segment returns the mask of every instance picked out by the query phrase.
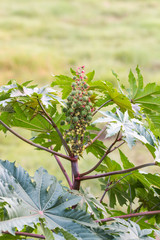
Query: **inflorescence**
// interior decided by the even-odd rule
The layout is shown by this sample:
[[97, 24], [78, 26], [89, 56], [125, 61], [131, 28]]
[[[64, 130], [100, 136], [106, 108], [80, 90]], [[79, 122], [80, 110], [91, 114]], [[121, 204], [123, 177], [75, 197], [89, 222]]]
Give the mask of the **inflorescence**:
[[77, 68], [76, 74], [77, 75], [72, 78], [76, 81], [72, 83], [72, 90], [70, 94], [67, 98], [66, 108], [63, 108], [63, 112], [65, 113], [66, 117], [65, 121], [62, 121], [61, 124], [68, 124], [70, 129], [66, 131], [65, 135], [65, 139], [67, 143], [71, 144], [71, 148], [72, 152], [76, 155], [81, 155], [81, 154], [84, 149], [85, 148], [83, 143], [84, 141], [84, 136], [85, 138], [85, 143], [87, 138], [87, 144], [90, 140], [89, 137], [85, 136], [86, 129], [87, 127], [90, 123], [92, 119], [92, 104], [90, 98], [91, 94], [92, 96], [92, 91], [88, 90], [89, 88], [88, 84], [86, 82], [87, 78], [84, 71], [84, 66]]

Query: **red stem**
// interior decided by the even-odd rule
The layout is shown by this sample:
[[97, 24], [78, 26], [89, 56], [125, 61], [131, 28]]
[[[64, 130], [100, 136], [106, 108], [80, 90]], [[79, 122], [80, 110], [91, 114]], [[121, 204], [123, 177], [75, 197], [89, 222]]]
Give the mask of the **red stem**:
[[121, 178], [110, 187], [109, 187], [107, 183], [107, 186], [100, 200], [100, 204], [102, 202], [107, 192], [110, 190], [123, 179], [129, 175], [133, 173], [129, 173]]
[[69, 185], [70, 189], [72, 189], [72, 183], [67, 173], [60, 160], [57, 155], [54, 155], [55, 158], [57, 162], [65, 177]]
[[125, 215], [111, 217], [99, 220], [96, 220], [96, 222], [105, 222], [112, 221], [116, 218], [122, 218], [122, 219], [141, 216], [146, 216], [151, 215], [160, 214], [160, 210], [155, 210], [157, 211], [150, 211], [138, 213], [133, 213]]
[[105, 130], [106, 130], [107, 126], [103, 126], [105, 127], [100, 131], [99, 132], [95, 138], [90, 141], [92, 142], [85, 145], [85, 149], [91, 145], [102, 135]]
[[49, 122], [57, 132], [61, 140], [63, 145], [67, 151], [70, 157], [73, 157], [73, 154], [70, 149], [68, 145], [63, 137], [63, 136], [60, 131], [56, 124], [50, 116], [46, 111], [42, 104], [41, 103], [39, 99], [38, 98], [38, 102], [43, 112], [47, 118], [46, 120], [49, 120]]
[[131, 172], [136, 170], [142, 168], [150, 166], [154, 166], [158, 164], [155, 163], [149, 163], [141, 165], [135, 167], [123, 170], [115, 171], [102, 174], [98, 174], [94, 175], [81, 177], [81, 176], [76, 179], [80, 181], [91, 179], [94, 179], [108, 176], [120, 174]]
[[93, 116], [103, 107], [108, 103], [114, 100], [111, 99], [109, 100], [104, 103], [97, 109], [96, 109], [92, 115]]
[[17, 133], [8, 126], [2, 121], [0, 119], [0, 124], [1, 124], [9, 131], [14, 135], [23, 141], [33, 146], [46, 151], [61, 157], [68, 160], [72, 162], [75, 161], [76, 161], [78, 160], [73, 157], [68, 156], [57, 152], [42, 146], [34, 143], [31, 141], [23, 137]]
[[[80, 177], [87, 175], [95, 170], [102, 162], [108, 154], [112, 151], [114, 151], [110, 149], [115, 145], [115, 144], [118, 140], [119, 134], [120, 134], [119, 132], [115, 140], [109, 147], [98, 163], [93, 167], [89, 170], [81, 174], [80, 173]], [[121, 145], [122, 145], [121, 143], [118, 147]]]

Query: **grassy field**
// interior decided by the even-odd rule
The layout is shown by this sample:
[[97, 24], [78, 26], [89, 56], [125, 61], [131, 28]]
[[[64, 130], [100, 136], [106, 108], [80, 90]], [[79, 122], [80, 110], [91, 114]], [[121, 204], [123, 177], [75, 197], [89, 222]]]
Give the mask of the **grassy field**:
[[[106, 79], [112, 82], [115, 82], [111, 69], [118, 73], [123, 84], [126, 84], [127, 76], [130, 68], [135, 69], [137, 64], [140, 66], [146, 83], [153, 80], [158, 82], [160, 78], [160, 20], [159, 16], [160, 8], [160, 2], [155, 0], [98, 0], [33, 0], [16, 0], [12, 1], [8, 0], [4, 1], [0, 0], [0, 84], [4, 84], [11, 79], [16, 79], [19, 83], [28, 80], [33, 80], [41, 85], [44, 85], [52, 81], [52, 74], [69, 74], [69, 67], [75, 68], [80, 65], [86, 65], [86, 70], [89, 71], [95, 69], [96, 73], [95, 79]], [[57, 165], [53, 164], [54, 160], [49, 154], [33, 150], [32, 147], [22, 143], [10, 135], [7, 139], [1, 132], [0, 135], [0, 158], [12, 161], [16, 161], [32, 173], [38, 167], [42, 165], [49, 170], [52, 174], [57, 174]], [[145, 152], [139, 144], [137, 151], [132, 151], [131, 156], [134, 162], [146, 162], [151, 161], [146, 152], [144, 158], [140, 157], [140, 154]], [[93, 162], [90, 157], [88, 164]], [[84, 168], [82, 161], [81, 167]], [[29, 137], [27, 132], [25, 135]], [[117, 154], [113, 157], [117, 158]]]

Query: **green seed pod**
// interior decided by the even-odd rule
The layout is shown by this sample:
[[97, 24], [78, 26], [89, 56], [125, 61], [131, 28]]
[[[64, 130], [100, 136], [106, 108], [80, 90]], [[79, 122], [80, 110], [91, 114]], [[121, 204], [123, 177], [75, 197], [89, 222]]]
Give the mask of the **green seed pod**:
[[[77, 84], [73, 82], [72, 85], [72, 87], [75, 87], [76, 85]], [[73, 77], [73, 79], [76, 79], [76, 77]]]
[[76, 105], [78, 107], [80, 107], [82, 104], [79, 100]]
[[73, 122], [78, 122], [78, 117], [73, 117], [72, 121], [73, 119]]
[[91, 91], [92, 90], [88, 91], [88, 95], [90, 96], [94, 93]]
[[84, 87], [85, 89], [88, 88], [88, 84], [84, 84]]
[[76, 95], [76, 91], [75, 90], [71, 92], [71, 95], [74, 96]]
[[63, 119], [60, 123], [60, 125], [64, 125], [65, 123], [65, 121]]
[[70, 108], [68, 111], [68, 113], [73, 113], [74, 111], [74, 110]]
[[63, 108], [63, 112], [67, 112], [67, 108]]
[[86, 120], [87, 119], [89, 121], [93, 120], [92, 119], [92, 116], [87, 116]]
[[92, 106], [92, 103], [90, 102], [87, 104], [90, 106]]
[[81, 113], [83, 117], [84, 116], [87, 115], [87, 111], [83, 110]]
[[73, 108], [77, 108], [75, 107], [77, 106], [75, 102], [73, 105]]
[[66, 119], [67, 122], [70, 122], [71, 120], [70, 116], [69, 118], [68, 116]]
[[84, 108], [88, 111], [90, 111], [90, 109], [91, 109], [89, 105], [88, 105]]
[[67, 99], [68, 101], [72, 101], [73, 99], [73, 97], [72, 96], [68, 96]]
[[71, 102], [67, 102], [67, 107], [70, 107], [72, 103]]
[[88, 99], [88, 97], [87, 96], [83, 96], [82, 100], [85, 101], [89, 100]]

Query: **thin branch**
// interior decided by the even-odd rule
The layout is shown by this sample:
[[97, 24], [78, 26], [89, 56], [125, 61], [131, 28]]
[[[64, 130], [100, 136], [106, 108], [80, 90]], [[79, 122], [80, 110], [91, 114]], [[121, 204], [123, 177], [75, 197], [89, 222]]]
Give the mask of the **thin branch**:
[[53, 120], [52, 117], [51, 118], [49, 114], [48, 114], [43, 106], [39, 100], [38, 98], [38, 102], [43, 112], [47, 118], [48, 119], [50, 120], [50, 124], [54, 127], [58, 134], [61, 140], [63, 145], [67, 151], [70, 156], [73, 157], [73, 154], [70, 149], [68, 145], [62, 135], [59, 129], [56, 124]]
[[85, 176], [77, 178], [77, 180], [81, 181], [91, 179], [101, 178], [104, 177], [114, 175], [126, 173], [134, 171], [138, 169], [150, 166], [155, 166], [158, 164], [156, 163], [148, 163], [146, 164], [140, 165], [135, 167], [123, 170], [115, 171], [102, 174], [98, 174], [89, 176]]
[[109, 100], [104, 103], [97, 109], [93, 112], [92, 116], [93, 116], [103, 107], [108, 103], [114, 100], [111, 99]]
[[157, 211], [149, 211], [138, 213], [133, 213], [125, 215], [111, 217], [99, 220], [96, 220], [96, 222], [103, 222], [114, 221], [116, 217], [117, 218], [121, 218], [122, 219], [134, 217], [143, 216], [153, 215], [160, 214], [160, 210], [155, 210]]
[[72, 189], [72, 183], [67, 173], [60, 160], [58, 156], [54, 154], [54, 156], [56, 160], [64, 175], [69, 185], [70, 189]]
[[[151, 210], [152, 210], [160, 205], [160, 203], [157, 204], [150, 209]], [[143, 216], [142, 216], [135, 222], [137, 223], [138, 222], [143, 218], [145, 217]], [[148, 199], [148, 201], [149, 201], [149, 200]], [[143, 204], [142, 205], [143, 207]]]
[[105, 130], [106, 130], [107, 126], [103, 126], [105, 127], [100, 131], [99, 132], [95, 138], [90, 141], [92, 142], [85, 145], [85, 149], [91, 145], [102, 135]]
[[107, 183], [107, 186], [100, 200], [100, 204], [102, 202], [107, 192], [110, 190], [123, 179], [129, 175], [133, 174], [131, 173], [129, 173], [121, 178], [110, 187], [109, 188]]
[[56, 155], [68, 160], [72, 162], [75, 161], [77, 161], [77, 159], [63, 154], [57, 152], [42, 146], [34, 143], [31, 141], [23, 137], [17, 133], [2, 121], [0, 119], [0, 124], [1, 124], [9, 131], [14, 135], [23, 141], [37, 148], [44, 150], [48, 152]]
[[[36, 238], [42, 239], [46, 239], [44, 235], [35, 234], [31, 233], [23, 232], [17, 232], [19, 231], [15, 232], [15, 235], [24, 236]], [[11, 235], [12, 234], [7, 231], [3, 231], [2, 234], [7, 234]]]
[[124, 141], [122, 142], [117, 146], [112, 149], [111, 149], [109, 153], [113, 152], [115, 150], [121, 146], [126, 142]]
[[80, 173], [80, 177], [87, 175], [95, 170], [102, 162], [105, 158], [112, 150], [111, 149], [115, 144], [118, 140], [120, 132], [117, 134], [117, 136], [115, 140], [109, 147], [105, 153], [96, 165], [89, 170], [81, 174]]

